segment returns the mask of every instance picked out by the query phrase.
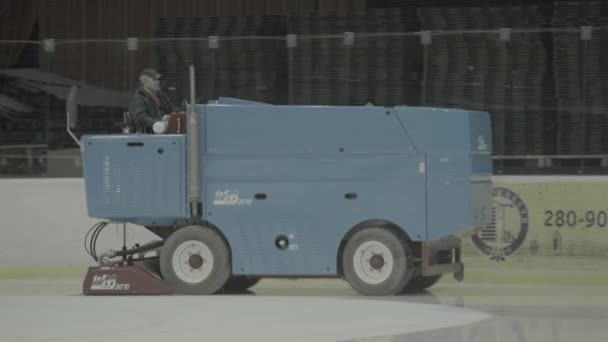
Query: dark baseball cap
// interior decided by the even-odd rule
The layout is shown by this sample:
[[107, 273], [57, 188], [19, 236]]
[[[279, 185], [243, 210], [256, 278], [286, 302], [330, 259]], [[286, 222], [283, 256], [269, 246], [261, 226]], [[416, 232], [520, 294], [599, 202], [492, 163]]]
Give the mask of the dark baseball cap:
[[141, 72], [140, 77], [145, 76], [147, 76], [155, 79], [161, 77], [162, 75], [156, 71], [157, 70], [150, 68], [146, 68], [148, 69], [145, 69]]

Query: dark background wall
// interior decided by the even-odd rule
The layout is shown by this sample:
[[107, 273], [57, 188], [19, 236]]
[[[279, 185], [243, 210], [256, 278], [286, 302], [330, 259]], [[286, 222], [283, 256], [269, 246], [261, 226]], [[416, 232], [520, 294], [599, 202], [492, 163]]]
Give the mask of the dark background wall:
[[[294, 11], [341, 9], [349, 10], [365, 8], [365, 1], [312, 0], [304, 1], [273, 0], [257, 1], [229, 0], [202, 1], [182, 0], [160, 0], [156, 1], [140, 0], [86, 0], [49, 0], [38, 1], [39, 21], [39, 38], [72, 39], [123, 39], [128, 37], [152, 38], [157, 36], [161, 18], [204, 17], [231, 17], [285, 15]], [[129, 57], [125, 48], [116, 44], [90, 43], [72, 47], [54, 55], [51, 60], [44, 58], [40, 63], [69, 77], [110, 88], [129, 89], [133, 84], [132, 69], [139, 69], [145, 65], [156, 64], [155, 53], [142, 49], [131, 57], [136, 62], [130, 65], [124, 62]], [[74, 57], [86, 61], [86, 65], [78, 61]]]
[[[505, 173], [606, 173], [608, 169], [608, 45], [608, 3], [604, 1], [557, 1], [393, 0], [379, 1], [269, 0], [263, 1], [121, 0], [0, 0], [0, 108], [0, 145], [41, 144], [41, 171], [45, 166], [46, 151], [74, 147], [65, 133], [63, 88], [74, 82], [88, 86], [95, 99], [82, 104], [82, 131], [115, 132], [141, 69], [152, 66], [163, 72], [163, 87], [177, 104], [188, 95], [187, 65], [192, 62], [197, 68], [197, 95], [202, 102], [223, 95], [273, 103], [349, 105], [424, 105], [489, 111], [492, 116], [496, 166]], [[0, 150], [0, 174], [5, 163], [26, 152]], [[422, 45], [416, 31], [434, 31], [431, 45]], [[286, 49], [285, 34], [298, 34], [297, 49]], [[206, 38], [213, 35], [221, 36], [219, 48], [210, 50]], [[591, 40], [581, 40], [581, 26], [593, 26]], [[344, 46], [343, 32], [356, 32], [353, 46]], [[512, 28], [508, 41], [500, 41], [497, 29]], [[130, 52], [125, 39], [139, 37], [137, 48]], [[53, 51], [45, 51], [43, 41], [54, 39]]]

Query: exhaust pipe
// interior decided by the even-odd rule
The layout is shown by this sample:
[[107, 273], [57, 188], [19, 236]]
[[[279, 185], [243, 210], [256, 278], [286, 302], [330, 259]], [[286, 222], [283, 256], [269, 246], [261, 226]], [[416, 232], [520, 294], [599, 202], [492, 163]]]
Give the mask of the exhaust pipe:
[[66, 103], [66, 130], [79, 147], [82, 150], [82, 146], [79, 139], [75, 135], [71, 130], [76, 128], [78, 123], [78, 111], [77, 98], [78, 90], [77, 86], [72, 86], [69, 92]]
[[196, 112], [195, 81], [195, 72], [194, 65], [190, 64], [189, 68], [190, 80], [190, 94], [191, 100], [190, 113], [188, 113], [187, 132], [188, 156], [188, 188], [190, 209], [192, 217], [200, 217], [199, 207], [200, 201], [200, 153], [199, 124], [199, 117]]

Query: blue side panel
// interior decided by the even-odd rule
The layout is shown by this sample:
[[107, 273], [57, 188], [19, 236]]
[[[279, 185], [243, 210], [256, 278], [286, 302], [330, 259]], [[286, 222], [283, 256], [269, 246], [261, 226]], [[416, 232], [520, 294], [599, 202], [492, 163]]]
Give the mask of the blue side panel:
[[471, 225], [476, 228], [491, 224], [491, 217], [493, 208], [492, 201], [492, 191], [493, 191], [491, 178], [493, 173], [492, 164], [492, 153], [493, 149], [490, 117], [488, 113], [478, 112], [470, 112], [471, 164], [472, 162], [471, 184], [472, 190], [471, 203], [472, 217], [473, 221]]
[[427, 227], [427, 240], [443, 239], [446, 235], [462, 233], [483, 220], [488, 211], [487, 203], [491, 203], [491, 195], [488, 191], [491, 187], [491, 143], [489, 114], [481, 112], [472, 112], [454, 109], [421, 108], [411, 107], [396, 107], [395, 111], [418, 149], [427, 152], [427, 206], [428, 210]]
[[[234, 274], [285, 275], [336, 275], [338, 247], [345, 234], [358, 223], [372, 219], [383, 219], [401, 226], [413, 239], [423, 239], [425, 232], [425, 175], [419, 169], [426, 156], [417, 154], [395, 115], [377, 107], [286, 107], [280, 106], [220, 107], [208, 106], [205, 111], [207, 132], [205, 141], [206, 151], [203, 163], [204, 205], [206, 218], [221, 228], [231, 245]], [[277, 236], [286, 236], [290, 242], [288, 249], [281, 250], [274, 245]]]
[[393, 113], [388, 109], [377, 107], [271, 106], [234, 106], [210, 105], [208, 106], [198, 106], [198, 112], [204, 111], [206, 118], [206, 152], [210, 154], [254, 155], [265, 154], [279, 155], [308, 154], [363, 154], [367, 153], [382, 154], [415, 154], [413, 147]]
[[185, 135], [99, 135], [99, 136], [83, 136], [83, 164], [88, 214], [92, 217], [145, 224], [170, 224], [177, 218], [185, 218], [187, 214]]
[[[341, 240], [349, 229], [361, 222], [371, 219], [383, 219], [398, 224], [414, 239], [422, 239], [425, 229], [424, 176], [417, 172], [417, 161], [422, 161], [423, 157], [409, 159], [394, 157], [372, 158], [352, 158], [341, 160], [330, 160], [319, 158], [309, 158], [282, 160], [263, 158], [242, 160], [210, 157], [205, 162], [207, 196], [205, 200], [208, 219], [221, 227], [231, 244], [233, 253], [233, 269], [236, 273], [259, 274], [336, 274], [336, 254]], [[280, 234], [289, 237], [293, 250], [280, 250], [275, 247], [275, 240]], [[347, 194], [354, 195], [356, 199], [347, 199]]]

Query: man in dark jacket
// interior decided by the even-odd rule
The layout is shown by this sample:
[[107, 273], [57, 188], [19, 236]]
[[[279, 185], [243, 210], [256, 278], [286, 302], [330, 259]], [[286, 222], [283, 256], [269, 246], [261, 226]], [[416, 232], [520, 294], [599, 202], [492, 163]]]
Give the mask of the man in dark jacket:
[[142, 133], [152, 133], [154, 124], [158, 122], [162, 122], [164, 116], [170, 114], [173, 108], [168, 96], [160, 90], [160, 83], [159, 79], [161, 75], [155, 69], [144, 69], [140, 75], [140, 86], [136, 91], [131, 100], [129, 107], [129, 115], [131, 119], [130, 124], [135, 131]]

